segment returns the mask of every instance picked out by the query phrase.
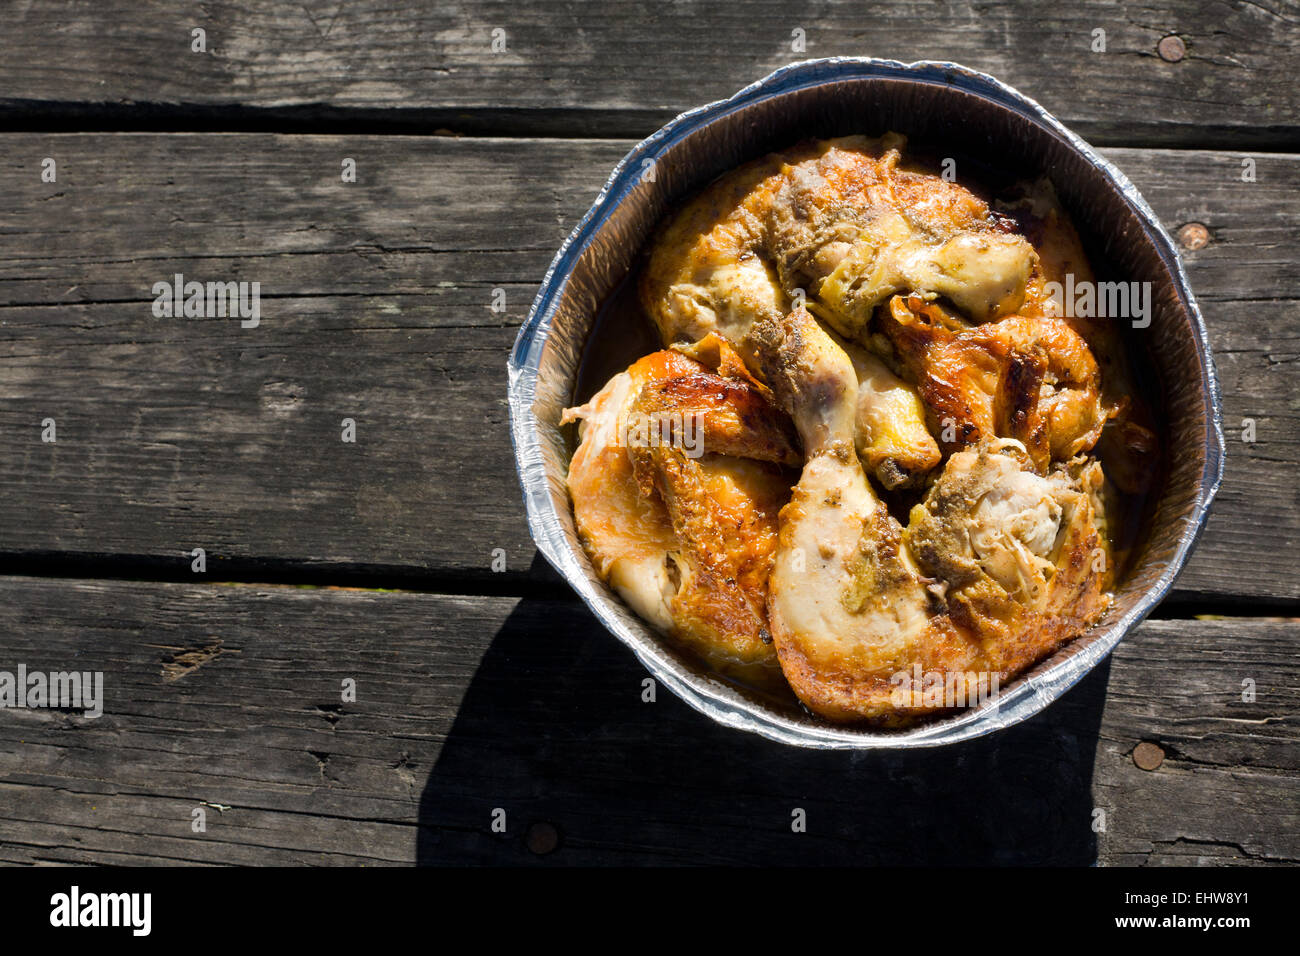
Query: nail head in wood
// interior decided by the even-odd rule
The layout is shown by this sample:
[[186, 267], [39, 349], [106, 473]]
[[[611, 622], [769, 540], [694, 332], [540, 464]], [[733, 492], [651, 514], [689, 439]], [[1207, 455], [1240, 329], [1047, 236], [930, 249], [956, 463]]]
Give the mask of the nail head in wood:
[[559, 833], [556, 827], [550, 823], [540, 822], [530, 826], [526, 835], [526, 843], [529, 850], [536, 855], [547, 855], [559, 847]]
[[1196, 222], [1186, 224], [1179, 229], [1178, 236], [1181, 245], [1188, 250], [1198, 250], [1203, 248], [1208, 244], [1210, 237], [1208, 228], [1203, 224]]
[[1152, 771], [1158, 768], [1162, 763], [1165, 755], [1163, 749], [1156, 744], [1149, 742], [1141, 742], [1133, 752], [1133, 759], [1136, 766], [1147, 771]]
[[1175, 63], [1181, 61], [1186, 53], [1186, 48], [1183, 40], [1178, 35], [1169, 35], [1161, 39], [1158, 44], [1157, 50], [1160, 57], [1167, 62]]

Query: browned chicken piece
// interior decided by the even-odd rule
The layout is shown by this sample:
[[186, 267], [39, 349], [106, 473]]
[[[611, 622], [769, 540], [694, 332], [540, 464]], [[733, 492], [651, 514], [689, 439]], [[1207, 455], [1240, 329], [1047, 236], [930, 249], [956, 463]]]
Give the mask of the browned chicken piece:
[[[741, 365], [730, 377], [700, 368], [696, 371], [645, 382], [632, 407], [633, 413], [645, 420], [666, 423], [670, 443], [679, 451], [687, 443], [671, 432], [679, 425], [687, 429], [694, 418], [700, 424], [699, 452], [779, 463], [788, 466], [798, 466], [802, 460], [793, 428], [787, 416], [774, 405], [766, 388], [750, 378]], [[644, 450], [651, 452], [658, 450], [657, 445]], [[635, 462], [637, 448], [632, 451]]]
[[763, 240], [772, 197], [783, 178], [781, 157], [775, 154], [737, 168], [708, 187], [666, 222], [653, 242], [650, 258], [641, 276], [639, 299], [666, 345], [695, 343], [714, 333], [730, 342], [751, 369], [755, 368], [752, 345], [748, 340], [749, 327], [760, 317], [785, 315], [790, 302], [779, 282]]
[[1033, 248], [969, 190], [934, 175], [899, 165], [904, 138], [890, 133], [880, 139], [854, 137], [806, 143], [742, 167], [716, 181], [669, 220], [656, 239], [641, 285], [641, 300], [666, 343], [695, 341], [712, 331], [728, 338], [753, 368], [747, 333], [755, 319], [785, 315], [792, 297], [806, 296], [812, 310], [846, 338], [855, 339], [867, 324], [875, 307], [897, 291], [942, 294], [979, 322], [1012, 313], [1022, 304], [1035, 259]]
[[955, 332], [941, 309], [916, 297], [895, 296], [880, 317], [880, 328], [893, 346], [906, 378], [917, 386], [931, 416], [931, 426], [948, 452], [998, 438], [1012, 438], [1022, 443], [1038, 473], [1045, 473], [1050, 462], [1066, 460], [1093, 447], [1113, 410], [1103, 405], [1099, 370], [1085, 341], [1062, 318], [1013, 316]]
[[[1050, 180], [1042, 178], [1019, 185], [1019, 197], [1000, 203], [998, 209], [1013, 216], [1019, 228], [1036, 251], [1036, 260], [1025, 289], [1025, 300], [1017, 312], [1026, 317], [1056, 316], [1063, 319], [1084, 338], [1103, 370], [1108, 388], [1112, 377], [1120, 377], [1118, 368], [1115, 376], [1110, 375], [1112, 362], [1118, 363], [1122, 351], [1113, 320], [1095, 316], [1076, 316], [1064, 299], [1054, 299], [1047, 288], [1054, 283], [1063, 289], [1067, 285], [1080, 288], [1095, 283], [1096, 279], [1077, 232], [1060, 204]], [[1116, 384], [1118, 392], [1125, 391]]]
[[946, 296], [977, 322], [1012, 313], [1021, 305], [1034, 259], [1033, 249], [1023, 237], [1007, 232], [985, 203], [964, 187], [927, 172], [900, 166], [904, 138], [892, 133], [878, 141], [852, 137], [813, 144], [791, 158], [770, 208], [767, 245], [786, 291], [805, 288], [813, 312], [850, 340], [861, 336], [877, 306], [896, 293], [905, 291]]
[[800, 461], [791, 424], [757, 387], [743, 378], [723, 377], [678, 352], [662, 351], [643, 358], [618, 375], [584, 406], [567, 411], [564, 421], [580, 421], [580, 444], [570, 464], [568, 483], [579, 533], [598, 573], [645, 620], [703, 658], [718, 671], [761, 685], [776, 685], [781, 678], [766, 626], [766, 584], [777, 533], [777, 516], [788, 497], [792, 477], [785, 467]]
[[888, 490], [919, 484], [941, 460], [940, 447], [925, 426], [925, 409], [915, 389], [892, 372], [877, 356], [856, 344], [841, 339], [837, 342], [852, 363], [857, 382], [857, 413], [855, 425], [856, 448], [864, 467]]
[[1028, 666], [1096, 620], [1110, 602], [1105, 592], [1111, 569], [1107, 547], [1097, 527], [1103, 519], [1099, 497], [1103, 477], [1100, 465], [1081, 458], [1055, 465], [1045, 478], [1025, 469], [1013, 445], [995, 443], [989, 447], [954, 454], [924, 500], [913, 508], [903, 540], [924, 573], [946, 582], [944, 598], [950, 618], [964, 630], [976, 634], [996, 632], [1005, 639], [984, 645], [993, 668], [1006, 675]]
[[805, 449], [805, 466], [781, 519], [780, 539], [769, 583], [768, 613], [783, 671], [800, 699], [816, 713], [833, 720], [867, 719], [892, 726], [938, 712], [926, 700], [898, 699], [899, 682], [916, 668], [964, 696], [971, 681], [1006, 680], [1096, 620], [1107, 603], [1101, 591], [1107, 561], [1090, 484], [1100, 481], [1100, 469], [1079, 464], [1076, 474], [1062, 468], [1045, 477], [1033, 473], [1013, 449], [995, 445], [951, 456], [939, 480], [902, 529], [874, 494], [852, 449], [853, 396], [851, 364], [809, 314], [799, 309], [783, 320], [762, 322], [757, 328], [766, 379], [794, 420]]
[[1059, 316], [1085, 339], [1101, 373], [1103, 403], [1114, 411], [1095, 448], [1106, 463], [1107, 480], [1128, 495], [1144, 496], [1160, 474], [1150, 463], [1159, 460], [1159, 445], [1155, 421], [1146, 407], [1129, 399], [1136, 391], [1131, 370], [1114, 320], [1097, 316], [1076, 316], [1064, 301], [1053, 300], [1047, 285], [1082, 287], [1096, 280], [1079, 236], [1060, 203], [1051, 182], [1044, 178], [1021, 185], [1020, 195], [998, 205], [999, 210], [1012, 215], [1037, 252], [1038, 261], [1026, 289], [1026, 300], [1019, 312], [1026, 317]]

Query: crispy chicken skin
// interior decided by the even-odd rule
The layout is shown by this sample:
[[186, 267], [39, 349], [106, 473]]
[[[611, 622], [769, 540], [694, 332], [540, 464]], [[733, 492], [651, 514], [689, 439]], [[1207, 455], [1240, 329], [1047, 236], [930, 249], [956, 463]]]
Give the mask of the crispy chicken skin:
[[1036, 470], [1044, 473], [1052, 461], [1066, 460], [1093, 447], [1114, 410], [1103, 405], [1099, 369], [1084, 339], [1064, 320], [1050, 316], [1029, 318], [1017, 315], [954, 332], [946, 326], [938, 308], [914, 296], [895, 296], [880, 317], [880, 327], [893, 346], [906, 378], [917, 386], [946, 450], [952, 451], [1004, 436], [1019, 440], [1026, 448]]
[[[980, 681], [1008, 681], [1093, 624], [1107, 608], [1114, 572], [1105, 526], [1106, 478], [1091, 452], [1120, 417], [1126, 442], [1139, 445], [1150, 433], [1124, 418], [1118, 343], [1111, 329], [1064, 315], [1046, 291], [1066, 273], [1092, 278], [1081, 245], [1045, 179], [995, 210], [966, 188], [904, 162], [902, 136], [811, 141], [748, 164], [718, 179], [666, 221], [652, 243], [638, 292], [667, 349], [635, 363], [568, 418], [582, 420], [581, 442], [568, 474], [578, 528], [597, 569], [640, 615], [732, 676], [781, 675], [808, 708], [826, 719], [897, 727], [964, 705]], [[705, 455], [692, 455], [682, 442], [621, 442], [625, 417], [678, 419], [702, 409]], [[957, 693], [958, 703], [899, 694], [900, 679], [919, 671]]]
[[[617, 375], [584, 406], [566, 411], [565, 421], [579, 421], [581, 441], [569, 468], [568, 483], [578, 530], [597, 571], [640, 616], [722, 672], [765, 686], [780, 680], [766, 622], [766, 581], [776, 539], [778, 513], [790, 494], [787, 465], [799, 462], [791, 423], [747, 377], [726, 377], [675, 351], [662, 351], [645, 357]], [[674, 431], [699, 427], [693, 443]], [[645, 422], [664, 422], [664, 430], [646, 432]]]

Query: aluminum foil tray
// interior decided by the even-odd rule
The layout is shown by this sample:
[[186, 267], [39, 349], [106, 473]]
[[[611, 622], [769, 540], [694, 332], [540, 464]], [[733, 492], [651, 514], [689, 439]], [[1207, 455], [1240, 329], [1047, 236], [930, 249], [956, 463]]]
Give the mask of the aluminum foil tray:
[[[531, 532], [539, 549], [612, 633], [631, 648], [653, 676], [694, 707], [726, 725], [795, 745], [819, 748], [917, 748], [955, 743], [1012, 725], [1045, 708], [1101, 661], [1166, 595], [1195, 544], [1222, 476], [1224, 454], [1219, 393], [1204, 323], [1171, 239], [1129, 179], [1033, 101], [989, 76], [952, 63], [835, 58], [801, 62], [782, 68], [731, 97], [682, 114], [633, 148], [614, 170], [593, 205], [554, 257], [508, 362], [512, 438]], [[1141, 332], [1157, 386], [1169, 460], [1166, 478], [1149, 503], [1149, 531], [1116, 595], [1116, 603], [1099, 625], [1003, 688], [994, 700], [952, 716], [896, 732], [827, 723], [797, 706], [785, 705], [722, 680], [678, 650], [634, 615], [596, 576], [577, 538], [565, 481], [571, 443], [559, 425], [560, 412], [573, 401], [578, 368], [600, 306], [627, 274], [657, 222], [692, 192], [745, 161], [808, 137], [880, 133], [897, 129], [915, 142], [948, 143], [989, 163], [1049, 175], [1085, 241], [1128, 280], [1153, 283], [1151, 325]]]

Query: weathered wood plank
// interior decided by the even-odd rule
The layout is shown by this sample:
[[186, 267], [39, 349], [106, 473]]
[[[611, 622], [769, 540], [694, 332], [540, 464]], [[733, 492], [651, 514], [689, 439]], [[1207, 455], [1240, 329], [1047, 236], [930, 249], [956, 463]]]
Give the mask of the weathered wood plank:
[[[660, 689], [653, 704], [641, 701], [643, 669], [581, 606], [572, 603], [341, 590], [4, 578], [0, 580], [0, 632], [8, 635], [0, 670], [103, 670], [105, 714], [0, 709], [0, 862], [318, 863], [529, 862], [528, 834], [536, 824], [556, 827], [561, 846], [550, 859], [567, 863], [1059, 863], [1276, 862], [1300, 859], [1295, 792], [1299, 665], [1293, 644], [1295, 623], [1252, 620], [1150, 622], [1066, 698], [1026, 724], [961, 747], [911, 754], [825, 753], [789, 748], [717, 726]], [[1130, 754], [1142, 740], [1159, 743], [1167, 755], [1158, 770], [1139, 771]], [[795, 807], [807, 811], [808, 832], [790, 832]], [[356, 702], [340, 702], [343, 679], [356, 679]], [[507, 832], [491, 832], [493, 809], [505, 809]], [[207, 831], [193, 832], [192, 811], [205, 808]], [[1255, 702], [1240, 699], [1245, 677], [1256, 680]], [[1104, 811], [1104, 831], [1093, 830], [1096, 809]]]
[[[1040, 4], [964, 0], [878, 4], [760, 0], [742, 5], [702, 4], [492, 2], [397, 5], [374, 3], [207, 3], [197, 7], [156, 2], [49, 0], [17, 4], [0, 36], [0, 106], [37, 124], [51, 109], [84, 122], [99, 115], [136, 116], [140, 122], [205, 122], [205, 111], [227, 107], [267, 109], [273, 119], [308, 116], [402, 122], [425, 128], [448, 124], [470, 132], [507, 128], [642, 136], [679, 111], [727, 95], [782, 65], [809, 57], [865, 55], [904, 60], [951, 60], [992, 73], [1037, 99], [1087, 136], [1110, 143], [1294, 144], [1300, 129], [1292, 67], [1300, 26], [1297, 8], [1287, 0]], [[1186, 55], [1170, 63], [1156, 52], [1159, 41], [1172, 33], [1182, 38]], [[195, 29], [204, 30], [204, 52], [193, 52]], [[248, 112], [226, 112], [226, 121], [249, 122]], [[1097, 31], [1104, 31], [1105, 52], [1095, 52]]]
[[[192, 547], [208, 549], [210, 574], [247, 575], [270, 565], [436, 575], [504, 587], [526, 576], [546, 581], [524, 526], [506, 426], [504, 357], [550, 257], [628, 144], [619, 142], [233, 135], [19, 135], [0, 138], [0, 167], [11, 186], [0, 198], [0, 431], [10, 451], [0, 462], [0, 555], [61, 554], [133, 559], [185, 573]], [[1242, 183], [1237, 155], [1188, 151], [1113, 150], [1108, 154], [1134, 178], [1172, 229], [1193, 218], [1210, 226], [1212, 242], [1186, 259], [1204, 304], [1222, 376], [1230, 437], [1229, 475], [1208, 532], [1180, 586], [1183, 597], [1252, 595], [1293, 601], [1300, 521], [1293, 472], [1300, 458], [1300, 275], [1292, 252], [1300, 239], [1300, 212], [1290, 200], [1300, 183], [1300, 157], [1257, 154], [1256, 183]], [[153, 285], [179, 272], [192, 279], [259, 281], [264, 302], [260, 326], [243, 330], [235, 320], [158, 319], [152, 315]], [[59, 182], [39, 181], [43, 157], [57, 157]], [[357, 159], [358, 183], [340, 182], [341, 160]], [[506, 551], [506, 576], [488, 571], [495, 548]], [[58, 443], [41, 442], [41, 421], [55, 418]], [[341, 442], [343, 418], [355, 419], [357, 443]], [[1245, 418], [1256, 421], [1256, 443], [1240, 441]], [[505, 291], [505, 313], [490, 310], [495, 289]]]

